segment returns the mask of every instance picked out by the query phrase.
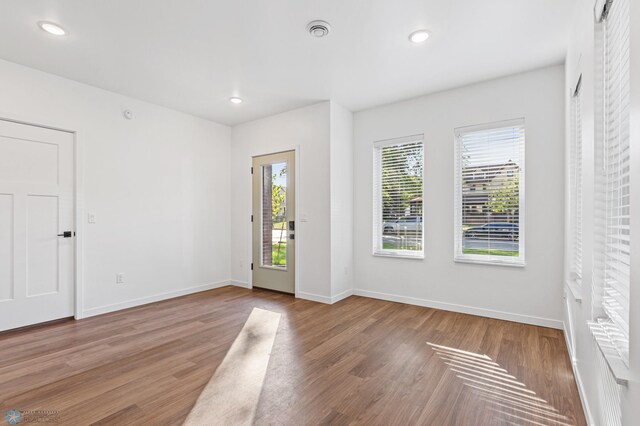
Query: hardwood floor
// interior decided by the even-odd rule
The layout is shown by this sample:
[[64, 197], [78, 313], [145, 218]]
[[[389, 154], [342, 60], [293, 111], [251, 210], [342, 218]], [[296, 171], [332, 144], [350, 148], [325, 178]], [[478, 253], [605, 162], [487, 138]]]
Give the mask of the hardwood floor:
[[266, 291], [227, 287], [78, 321], [61, 322], [0, 335], [0, 415], [10, 409], [55, 411], [59, 424], [173, 425], [182, 423], [234, 341], [254, 307], [282, 313], [255, 416], [255, 424], [503, 425], [586, 425], [562, 331], [353, 296], [331, 306]]

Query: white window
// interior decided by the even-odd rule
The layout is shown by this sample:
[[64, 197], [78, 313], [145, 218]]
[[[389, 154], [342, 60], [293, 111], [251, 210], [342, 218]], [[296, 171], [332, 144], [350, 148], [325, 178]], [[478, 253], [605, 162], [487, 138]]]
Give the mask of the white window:
[[[524, 153], [525, 134], [524, 119], [456, 129], [455, 180], [455, 252], [454, 257], [456, 261], [523, 266], [525, 261], [524, 244]], [[487, 189], [480, 192], [470, 190], [477, 185]]]
[[603, 113], [597, 130], [596, 147], [596, 207], [594, 269], [594, 316], [599, 327], [596, 336], [600, 343], [604, 337], [607, 342], [606, 347], [613, 347], [619, 358], [628, 366], [629, 344], [629, 299], [630, 277], [630, 122], [629, 15], [629, 0], [615, 0], [606, 3], [603, 23], [604, 47], [601, 59], [604, 73], [602, 93], [598, 95]]
[[374, 180], [373, 255], [422, 258], [424, 254], [423, 249], [424, 240], [423, 229], [423, 195], [424, 161], [423, 136], [418, 136], [375, 142], [374, 147], [374, 157], [373, 162]]
[[577, 84], [571, 99], [570, 156], [570, 173], [569, 177], [570, 205], [570, 274], [569, 278], [571, 286], [576, 286], [576, 289], [580, 289], [582, 284], [582, 130], [581, 107], [581, 87], [582, 77], [580, 77]]

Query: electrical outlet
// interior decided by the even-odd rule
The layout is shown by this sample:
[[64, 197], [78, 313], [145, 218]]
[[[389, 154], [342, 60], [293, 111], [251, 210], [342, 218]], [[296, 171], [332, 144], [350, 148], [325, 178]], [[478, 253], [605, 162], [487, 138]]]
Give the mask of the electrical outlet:
[[119, 284], [123, 284], [125, 282], [124, 279], [124, 275], [123, 273], [119, 273], [117, 274], [116, 275], [116, 283]]

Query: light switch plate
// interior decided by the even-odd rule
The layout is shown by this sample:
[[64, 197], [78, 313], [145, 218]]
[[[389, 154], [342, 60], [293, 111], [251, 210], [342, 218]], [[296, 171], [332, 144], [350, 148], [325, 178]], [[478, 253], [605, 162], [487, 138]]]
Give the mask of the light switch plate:
[[88, 223], [96, 223], [97, 220], [96, 213], [91, 212], [89, 213], [88, 214]]

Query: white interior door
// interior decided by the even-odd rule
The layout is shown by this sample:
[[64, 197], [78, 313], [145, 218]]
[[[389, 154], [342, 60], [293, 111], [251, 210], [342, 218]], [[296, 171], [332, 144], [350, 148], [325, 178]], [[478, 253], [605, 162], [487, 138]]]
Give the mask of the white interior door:
[[71, 133], [0, 120], [0, 331], [71, 316], [74, 314], [74, 184], [73, 148], [75, 139]]

